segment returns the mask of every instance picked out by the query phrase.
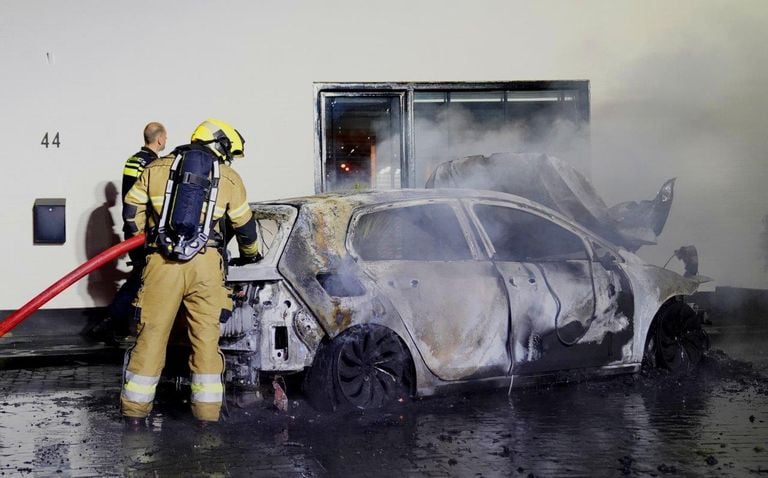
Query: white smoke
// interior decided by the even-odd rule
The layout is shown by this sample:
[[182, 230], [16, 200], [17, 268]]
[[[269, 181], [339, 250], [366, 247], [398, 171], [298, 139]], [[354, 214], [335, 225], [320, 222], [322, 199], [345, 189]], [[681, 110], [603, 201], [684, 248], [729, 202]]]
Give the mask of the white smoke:
[[717, 285], [768, 289], [768, 275], [763, 267], [764, 250], [760, 246], [762, 219], [768, 212], [768, 166], [765, 161], [768, 150], [765, 115], [768, 110], [768, 96], [763, 91], [768, 81], [768, 49], [762, 47], [767, 37], [765, 9], [750, 9], [748, 4], [705, 4], [695, 10], [695, 19], [654, 40], [644, 56], [627, 58], [610, 83], [591, 84], [592, 110], [591, 133], [593, 183], [608, 203], [649, 196], [664, 179], [677, 176], [676, 195], [666, 227], [657, 246], [640, 249], [641, 256], [652, 263], [663, 264], [676, 248], [686, 244], [696, 244], [700, 257], [700, 273], [715, 278]]
[[538, 130], [540, 126], [535, 118], [524, 121], [510, 122], [502, 120], [480, 122], [474, 114], [461, 105], [451, 105], [437, 113], [434, 119], [419, 117], [417, 108], [414, 128], [416, 156], [416, 186], [422, 188], [431, 173], [438, 164], [450, 160], [472, 155], [488, 155], [498, 152], [522, 152], [545, 153], [567, 160], [588, 177], [589, 171], [589, 131], [587, 126], [583, 123], [561, 118], [546, 125], [547, 135], [541, 135]]

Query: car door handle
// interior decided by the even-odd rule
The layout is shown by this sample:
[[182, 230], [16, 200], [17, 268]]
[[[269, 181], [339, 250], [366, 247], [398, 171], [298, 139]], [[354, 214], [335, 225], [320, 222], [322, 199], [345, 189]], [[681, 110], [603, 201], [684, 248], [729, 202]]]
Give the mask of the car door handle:
[[[415, 279], [411, 279], [413, 280], [410, 280], [410, 285], [413, 289], [414, 288], [418, 287], [419, 283], [419, 280]], [[393, 288], [397, 287], [396, 281], [390, 280], [386, 283], [391, 287]]]

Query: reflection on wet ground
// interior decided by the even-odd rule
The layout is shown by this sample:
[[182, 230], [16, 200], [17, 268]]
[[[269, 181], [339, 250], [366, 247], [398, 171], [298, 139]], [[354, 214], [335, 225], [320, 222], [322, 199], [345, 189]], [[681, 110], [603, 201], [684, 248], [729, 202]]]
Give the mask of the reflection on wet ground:
[[515, 391], [510, 399], [503, 389], [419, 400], [379, 413], [318, 414], [299, 397], [291, 401], [289, 413], [281, 413], [262, 404], [247, 410], [230, 407], [228, 421], [214, 429], [196, 430], [181, 397], [167, 391], [160, 394], [149, 431], [125, 431], [117, 411], [120, 368], [119, 362], [64, 364], [0, 370], [0, 476], [38, 475], [43, 476], [394, 476], [732, 476], [768, 476], [768, 383], [764, 375], [767, 363], [758, 355], [753, 364], [733, 359], [720, 350], [713, 350], [697, 372], [687, 377], [673, 377], [662, 373]]

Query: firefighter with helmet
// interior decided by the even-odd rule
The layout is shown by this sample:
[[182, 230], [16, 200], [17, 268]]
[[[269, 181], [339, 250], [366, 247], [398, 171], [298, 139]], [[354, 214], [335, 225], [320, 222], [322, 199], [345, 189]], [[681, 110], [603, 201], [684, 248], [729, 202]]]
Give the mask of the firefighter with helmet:
[[[203, 424], [218, 421], [224, 393], [223, 381], [224, 359], [218, 347], [220, 324], [231, 316], [232, 301], [224, 282], [226, 228], [231, 227], [238, 242], [241, 263], [260, 260], [256, 227], [241, 178], [229, 165], [233, 158], [243, 156], [245, 141], [238, 131], [225, 122], [209, 119], [195, 128], [189, 145], [177, 147], [171, 155], [154, 161], [147, 167], [126, 195], [123, 217], [133, 234], [146, 230], [147, 263], [135, 304], [140, 314], [136, 344], [127, 351], [121, 396], [121, 411], [128, 424], [137, 427], [146, 425], [165, 360], [168, 339], [179, 308], [184, 304], [189, 338], [192, 348], [189, 363], [191, 374], [191, 406], [194, 417]], [[184, 220], [179, 214], [194, 218], [193, 235], [184, 232]], [[210, 173], [200, 166], [207, 163]], [[199, 170], [191, 169], [196, 163]]]

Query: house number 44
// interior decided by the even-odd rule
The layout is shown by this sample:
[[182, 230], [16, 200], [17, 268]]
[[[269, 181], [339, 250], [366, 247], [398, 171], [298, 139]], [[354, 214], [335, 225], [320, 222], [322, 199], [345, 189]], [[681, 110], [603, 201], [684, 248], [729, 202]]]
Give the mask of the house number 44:
[[46, 132], [43, 137], [40, 144], [46, 148], [54, 146], [58, 149], [60, 146], [60, 136], [58, 131], [51, 138], [48, 132]]

